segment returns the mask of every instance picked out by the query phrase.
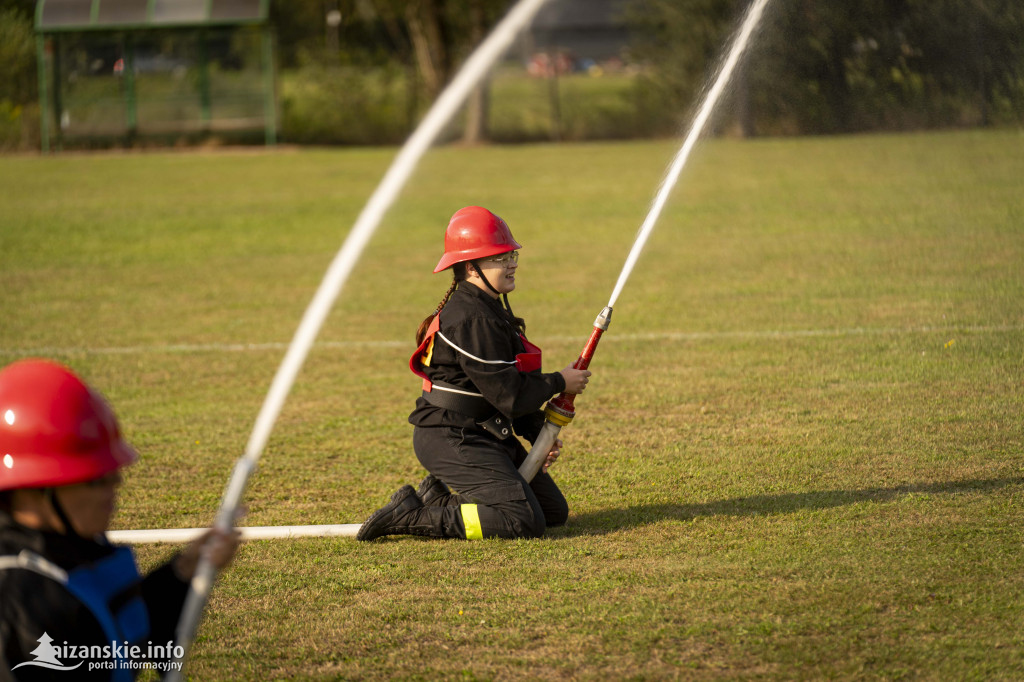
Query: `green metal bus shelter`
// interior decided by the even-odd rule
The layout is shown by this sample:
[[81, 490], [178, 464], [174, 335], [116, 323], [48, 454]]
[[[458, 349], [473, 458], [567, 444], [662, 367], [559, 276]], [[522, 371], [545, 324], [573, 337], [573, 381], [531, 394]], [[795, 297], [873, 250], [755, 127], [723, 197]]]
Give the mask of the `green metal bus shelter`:
[[37, 0], [35, 22], [41, 120], [41, 145], [44, 152], [76, 139], [119, 139], [129, 142], [147, 136], [261, 134], [266, 145], [276, 144], [277, 108], [275, 93], [274, 38], [268, 18], [270, 0]]

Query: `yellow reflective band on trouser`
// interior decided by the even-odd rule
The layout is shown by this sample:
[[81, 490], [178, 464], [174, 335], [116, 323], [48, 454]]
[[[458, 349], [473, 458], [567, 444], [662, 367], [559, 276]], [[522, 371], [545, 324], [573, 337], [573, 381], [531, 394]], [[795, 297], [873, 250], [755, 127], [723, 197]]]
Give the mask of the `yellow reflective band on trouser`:
[[470, 540], [477, 539], [483, 539], [483, 533], [478, 512], [478, 505], [474, 504], [461, 504], [460, 508], [465, 527], [466, 539]]

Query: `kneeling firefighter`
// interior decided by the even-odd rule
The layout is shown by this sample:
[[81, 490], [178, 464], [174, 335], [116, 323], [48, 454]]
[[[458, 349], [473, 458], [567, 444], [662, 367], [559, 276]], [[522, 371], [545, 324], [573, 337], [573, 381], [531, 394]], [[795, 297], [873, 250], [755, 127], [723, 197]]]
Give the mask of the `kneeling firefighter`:
[[563, 525], [568, 517], [567, 501], [546, 470], [558, 455], [561, 441], [554, 443], [541, 471], [528, 483], [517, 470], [528, 454], [516, 435], [533, 442], [545, 421], [541, 406], [556, 393], [582, 393], [591, 373], [571, 366], [553, 374], [541, 372], [541, 350], [526, 339], [523, 320], [513, 315], [506, 295], [515, 289], [520, 244], [514, 239], [506, 222], [485, 208], [470, 206], [455, 212], [446, 230], [444, 254], [434, 271], [453, 270], [453, 282], [437, 309], [422, 322], [417, 332], [418, 347], [410, 360], [410, 369], [423, 379], [423, 390], [409, 419], [414, 428], [413, 445], [418, 460], [429, 473], [417, 490], [408, 484], [397, 491], [388, 504], [370, 516], [357, 533], [358, 540], [405, 534], [465, 539], [540, 537], [548, 526]]
[[113, 514], [122, 468], [137, 460], [137, 453], [123, 438], [115, 415], [105, 401], [65, 367], [43, 360], [22, 360], [0, 370], [0, 680], [132, 680], [144, 664], [166, 671], [175, 656], [174, 631], [202, 546], [217, 569], [228, 565], [238, 546], [238, 534], [211, 530], [161, 567], [142, 577], [130, 548], [112, 546], [105, 537]]

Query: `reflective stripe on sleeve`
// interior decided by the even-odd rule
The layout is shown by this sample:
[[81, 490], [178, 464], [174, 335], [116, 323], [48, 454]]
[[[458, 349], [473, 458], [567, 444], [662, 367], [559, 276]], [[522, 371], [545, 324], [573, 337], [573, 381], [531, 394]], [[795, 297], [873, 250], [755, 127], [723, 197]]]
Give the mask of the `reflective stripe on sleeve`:
[[478, 362], [486, 364], [494, 364], [515, 365], [516, 361], [492, 360], [487, 360], [478, 357], [468, 352], [455, 344], [441, 333], [438, 329], [436, 335], [446, 342], [450, 346], [459, 353]]
[[466, 539], [470, 540], [477, 539], [483, 539], [483, 533], [478, 512], [478, 505], [474, 504], [461, 504], [460, 508], [465, 527]]

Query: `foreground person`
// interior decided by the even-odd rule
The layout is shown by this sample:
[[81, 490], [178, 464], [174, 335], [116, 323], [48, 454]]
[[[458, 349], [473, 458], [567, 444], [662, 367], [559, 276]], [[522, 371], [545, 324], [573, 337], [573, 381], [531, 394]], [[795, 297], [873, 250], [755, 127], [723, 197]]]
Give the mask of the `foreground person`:
[[540, 472], [528, 484], [517, 470], [528, 454], [517, 435], [533, 443], [544, 423], [543, 404], [561, 392], [582, 393], [592, 372], [569, 367], [554, 373], [542, 373], [540, 349], [526, 340], [523, 320], [512, 315], [507, 295], [515, 289], [520, 245], [513, 237], [506, 222], [483, 207], [470, 206], [455, 212], [445, 232], [445, 251], [434, 272], [452, 269], [454, 281], [436, 311], [421, 323], [417, 333], [418, 347], [409, 364], [423, 380], [423, 392], [408, 420], [414, 425], [413, 446], [418, 460], [429, 473], [417, 490], [407, 484], [395, 493], [388, 504], [370, 516], [358, 531], [357, 540], [369, 540], [388, 535], [418, 535], [442, 538], [541, 537], [548, 526], [564, 525], [568, 517], [568, 504], [547, 470], [558, 456], [562, 441], [555, 442]]
[[105, 401], [65, 367], [43, 360], [24, 360], [0, 370], [0, 680], [80, 679], [99, 680], [132, 680], [144, 666], [166, 671], [175, 656], [174, 631], [202, 547], [219, 570], [232, 560], [238, 545], [238, 534], [212, 530], [144, 578], [139, 574], [131, 549], [110, 545], [105, 538], [114, 510], [122, 469], [139, 457], [121, 435], [117, 419]]

